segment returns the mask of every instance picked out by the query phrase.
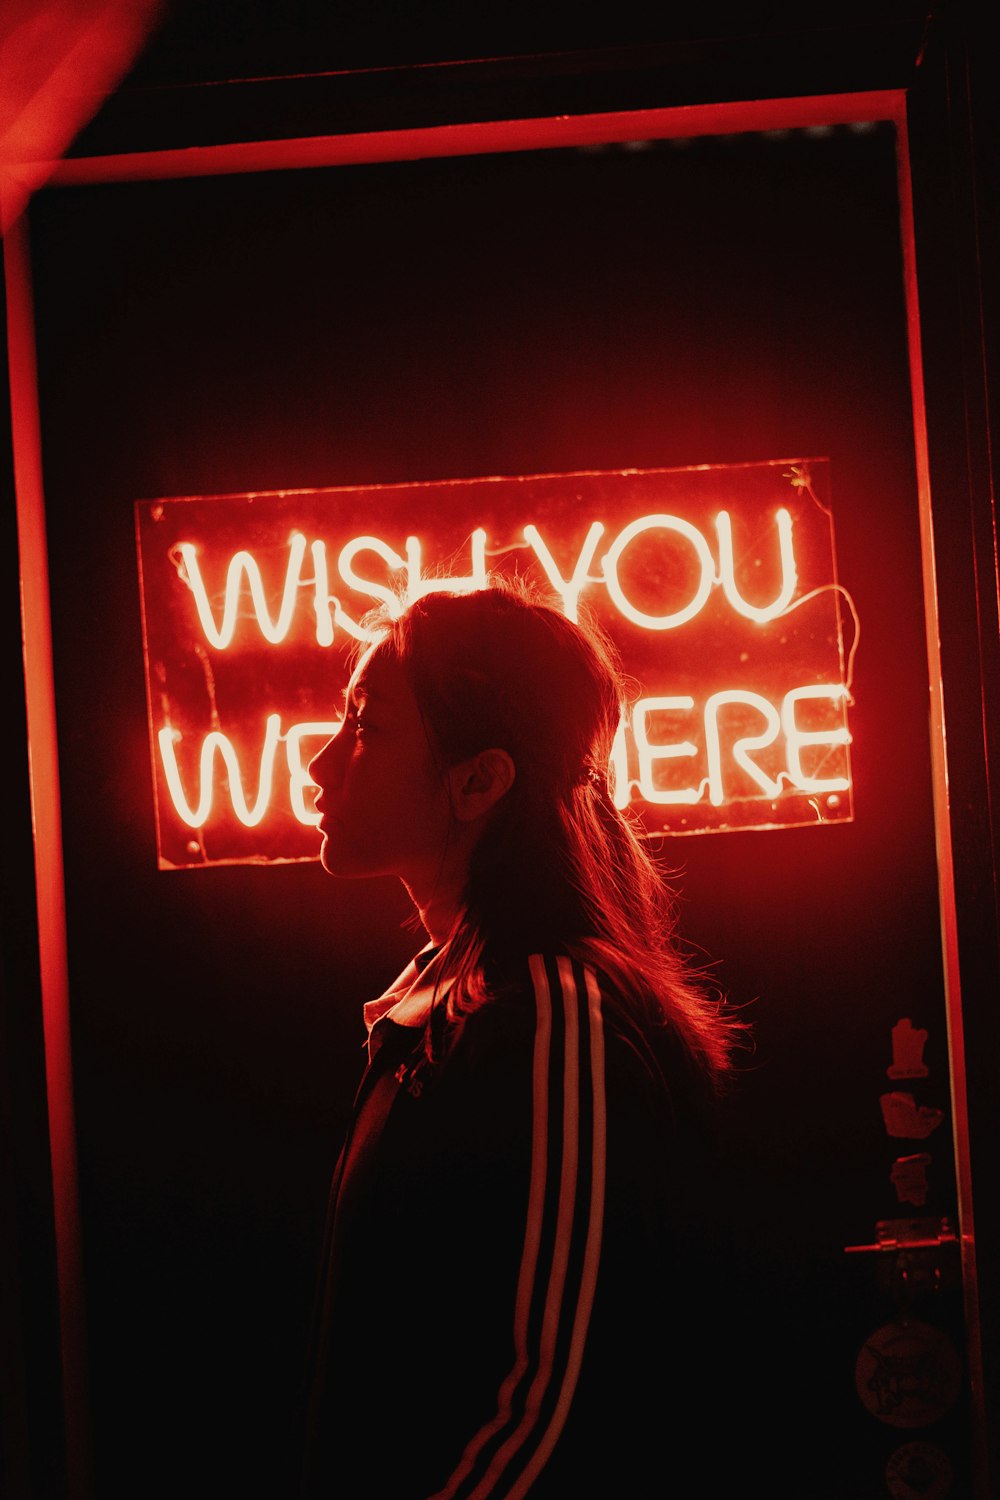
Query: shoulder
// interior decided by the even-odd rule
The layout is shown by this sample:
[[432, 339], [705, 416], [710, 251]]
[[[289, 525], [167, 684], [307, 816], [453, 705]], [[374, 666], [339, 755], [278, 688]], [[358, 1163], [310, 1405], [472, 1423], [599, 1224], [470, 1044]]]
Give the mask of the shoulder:
[[467, 1011], [462, 1018], [462, 1028], [476, 1039], [520, 1039], [557, 1024], [588, 1027], [603, 1013], [610, 992], [607, 985], [592, 967], [562, 949], [535, 952], [491, 964], [487, 971], [487, 998]]
[[462, 1018], [458, 1049], [468, 1061], [505, 1057], [537, 1072], [541, 1069], [558, 1070], [568, 1083], [578, 1076], [589, 1086], [620, 1091], [638, 1088], [645, 1094], [663, 1093], [663, 1080], [655, 1060], [655, 1048], [637, 1023], [626, 996], [598, 967], [564, 948], [536, 951], [494, 966], [490, 976], [490, 998]]

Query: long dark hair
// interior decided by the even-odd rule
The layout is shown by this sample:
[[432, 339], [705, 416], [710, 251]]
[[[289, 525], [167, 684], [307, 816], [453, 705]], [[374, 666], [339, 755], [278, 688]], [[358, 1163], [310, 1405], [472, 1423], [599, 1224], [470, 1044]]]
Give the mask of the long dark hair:
[[577, 624], [525, 579], [493, 575], [487, 588], [464, 593], [430, 592], [396, 615], [384, 608], [365, 618], [400, 662], [417, 700], [433, 752], [443, 771], [488, 747], [504, 748], [517, 768], [513, 784], [494, 809], [471, 858], [462, 917], [449, 943], [447, 1018], [454, 1025], [496, 995], [496, 980], [511, 959], [538, 951], [563, 951], [593, 965], [605, 978], [623, 1019], [647, 1046], [668, 1029], [702, 1073], [718, 1085], [729, 1071], [734, 1040], [744, 1028], [678, 948], [673, 893], [630, 816], [616, 807], [608, 778], [612, 745], [626, 701], [626, 683], [615, 647], [591, 616]]

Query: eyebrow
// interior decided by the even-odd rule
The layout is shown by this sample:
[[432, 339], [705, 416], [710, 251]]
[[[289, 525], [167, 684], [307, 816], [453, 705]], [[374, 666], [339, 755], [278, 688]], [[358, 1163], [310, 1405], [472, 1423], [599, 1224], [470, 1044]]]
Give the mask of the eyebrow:
[[349, 685], [344, 687], [343, 694], [345, 705], [349, 705], [352, 701], [356, 704], [362, 701], [375, 703], [379, 701], [379, 696], [377, 692], [373, 692], [362, 682], [356, 685], [352, 694]]

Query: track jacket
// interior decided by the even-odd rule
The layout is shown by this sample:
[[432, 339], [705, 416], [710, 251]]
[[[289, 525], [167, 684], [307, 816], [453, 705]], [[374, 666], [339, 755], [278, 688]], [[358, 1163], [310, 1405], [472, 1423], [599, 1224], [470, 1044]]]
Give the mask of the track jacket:
[[428, 947], [366, 1011], [369, 1059], [333, 1182], [313, 1359], [303, 1499], [363, 1495], [393, 1500], [468, 1500], [669, 1494], [672, 1483], [650, 1483], [651, 1471], [670, 1470], [690, 1442], [699, 1401], [686, 1351], [674, 1206], [677, 1167], [672, 1104], [595, 971], [562, 954], [535, 954], [517, 968], [514, 984], [469, 1017], [440, 1066], [424, 1066], [423, 1035], [440, 960]]

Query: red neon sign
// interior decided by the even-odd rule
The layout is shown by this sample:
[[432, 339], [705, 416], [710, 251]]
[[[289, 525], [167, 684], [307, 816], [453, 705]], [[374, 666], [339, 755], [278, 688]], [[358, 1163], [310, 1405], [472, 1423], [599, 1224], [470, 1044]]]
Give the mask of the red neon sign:
[[584, 598], [617, 642], [636, 691], [612, 754], [618, 802], [637, 806], [649, 831], [688, 833], [844, 821], [853, 817], [849, 755], [850, 666], [843, 646], [842, 599], [857, 617], [837, 577], [825, 459], [668, 470], [598, 472], [144, 501], [136, 504], [147, 687], [160, 868], [317, 858], [309, 758], [339, 726], [338, 706], [352, 648], [369, 638], [362, 617], [376, 602], [408, 601], [434, 590], [482, 588], [490, 570], [519, 570], [546, 580], [573, 618]]

